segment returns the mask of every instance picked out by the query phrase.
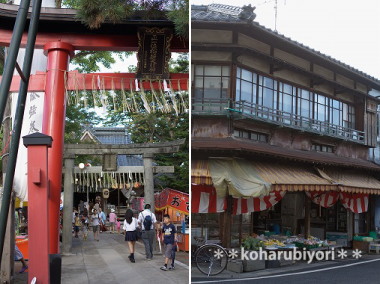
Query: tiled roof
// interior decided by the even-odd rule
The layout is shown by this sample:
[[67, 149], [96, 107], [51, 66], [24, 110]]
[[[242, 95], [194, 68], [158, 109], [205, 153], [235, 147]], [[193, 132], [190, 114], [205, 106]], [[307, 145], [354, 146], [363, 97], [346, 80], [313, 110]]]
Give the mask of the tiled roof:
[[131, 143], [131, 139], [130, 135], [127, 130], [127, 128], [121, 127], [95, 127], [90, 129], [91, 133], [103, 144], [127, 144]]
[[233, 6], [217, 4], [211, 4], [207, 6], [201, 5], [203, 6], [192, 5], [191, 15], [191, 19], [196, 21], [227, 22], [244, 23], [251, 22], [255, 18], [255, 14], [251, 11], [246, 12], [243, 8]]
[[[131, 136], [126, 127], [86, 127], [86, 132], [97, 142], [103, 144], [128, 144], [132, 143], [131, 140]], [[141, 155], [118, 155], [117, 162], [118, 166], [143, 166], [143, 160]]]
[[[337, 64], [352, 72], [354, 72], [371, 80], [375, 83], [380, 85], [380, 80], [361, 71], [351, 66], [331, 57], [303, 44], [288, 37], [284, 35], [265, 27], [257, 22], [253, 22], [246, 19], [248, 12], [245, 5], [241, 8], [234, 6], [225, 5], [217, 4], [213, 4], [209, 5], [191, 5], [191, 22], [209, 22], [242, 24], [246, 25], [247, 23], [252, 25], [259, 29], [263, 32], [269, 33], [279, 38], [288, 42], [296, 45], [308, 51], [313, 53], [317, 56], [324, 58], [324, 59]], [[254, 8], [253, 7], [252, 14], [254, 20], [255, 15], [253, 12]]]

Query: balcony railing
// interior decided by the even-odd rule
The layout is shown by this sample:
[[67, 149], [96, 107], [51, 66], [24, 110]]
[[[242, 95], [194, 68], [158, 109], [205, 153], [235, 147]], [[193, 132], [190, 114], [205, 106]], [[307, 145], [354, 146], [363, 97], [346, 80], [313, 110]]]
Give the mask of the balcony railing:
[[228, 109], [232, 106], [231, 104], [231, 100], [229, 99], [202, 99], [198, 100], [193, 100], [192, 103], [192, 114], [203, 115], [226, 115], [229, 111]]
[[244, 101], [238, 101], [234, 102], [228, 99], [204, 99], [202, 100], [193, 100], [192, 114], [199, 115], [225, 115], [229, 112], [235, 113], [247, 118], [270, 123], [277, 125], [314, 133], [321, 135], [325, 135], [354, 142], [364, 144], [365, 140], [365, 132], [337, 125], [327, 122], [314, 119], [283, 111]]

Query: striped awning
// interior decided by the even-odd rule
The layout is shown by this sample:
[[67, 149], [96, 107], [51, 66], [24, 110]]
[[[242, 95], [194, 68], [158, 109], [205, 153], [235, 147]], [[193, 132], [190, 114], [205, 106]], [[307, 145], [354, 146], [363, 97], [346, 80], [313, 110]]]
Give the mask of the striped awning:
[[281, 191], [324, 191], [337, 190], [337, 185], [326, 179], [318, 175], [318, 173], [313, 167], [301, 166], [299, 164], [281, 163], [274, 163], [254, 161], [252, 162], [257, 170], [259, 175], [263, 180], [272, 185], [272, 190]]
[[[250, 165], [256, 170], [251, 174], [264, 182], [271, 185], [271, 191], [323, 191], [338, 190], [337, 185], [330, 181], [320, 176], [314, 168], [310, 167], [300, 166], [299, 164], [279, 163], [255, 161], [249, 161]], [[192, 162], [192, 183], [196, 184], [213, 185], [212, 178], [212, 173], [209, 166], [208, 160], [196, 160]], [[246, 162], [246, 160], [240, 160]]]
[[209, 168], [209, 165], [207, 160], [193, 160], [191, 164], [191, 182], [192, 184], [203, 185], [213, 185], [213, 184]]
[[268, 195], [257, 197], [252, 197], [247, 199], [245, 198], [233, 198], [233, 215], [237, 215], [246, 213], [263, 211], [268, 209], [272, 207], [280, 201], [285, 195], [285, 191], [271, 191]]
[[192, 184], [191, 187], [191, 213], [217, 213], [224, 212], [227, 204], [226, 197], [221, 197], [217, 196], [216, 191], [214, 187], [209, 185], [200, 185]]
[[319, 171], [320, 175], [334, 183], [338, 185], [339, 191], [344, 192], [352, 193], [373, 194], [380, 194], [380, 181], [371, 176], [367, 173], [361, 171], [355, 170], [345, 169], [327, 168], [322, 169], [316, 169]]

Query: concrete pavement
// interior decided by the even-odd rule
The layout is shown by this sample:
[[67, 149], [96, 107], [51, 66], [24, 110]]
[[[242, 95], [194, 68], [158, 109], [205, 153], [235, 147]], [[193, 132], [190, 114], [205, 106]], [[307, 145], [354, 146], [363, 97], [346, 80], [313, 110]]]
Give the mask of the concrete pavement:
[[[192, 283], [235, 283], [277, 283], [281, 282], [288, 283], [317, 283], [357, 283], [367, 279], [364, 283], [380, 283], [380, 281], [374, 276], [380, 268], [380, 255], [376, 254], [366, 254], [358, 260], [351, 258], [343, 259], [337, 259], [333, 261], [325, 261], [313, 262], [309, 264], [306, 262], [300, 261], [293, 265], [285, 266], [281, 267], [242, 273], [237, 273], [226, 270], [217, 276], [208, 277], [199, 272], [194, 263], [191, 269], [191, 279]], [[349, 276], [346, 271], [354, 268], [355, 272]], [[310, 276], [320, 280], [313, 282], [309, 282]], [[376, 270], [372, 268], [377, 267]]]
[[[145, 261], [145, 250], [142, 243], [137, 242], [135, 255], [136, 263], [131, 263], [128, 258], [129, 253], [127, 244], [124, 240], [124, 236], [120, 234], [111, 234], [107, 232], [101, 233], [99, 242], [93, 240], [93, 235], [89, 234], [88, 240], [84, 241], [74, 238], [73, 243], [72, 253], [67, 255], [62, 255], [62, 284], [100, 283], [115, 284], [122, 283], [147, 284], [145, 283], [170, 284], [179, 283], [184, 284], [189, 282], [189, 253], [177, 252], [176, 263], [176, 269], [173, 271], [163, 271], [159, 269], [164, 264], [164, 258], [159, 252], [155, 252], [153, 261]], [[26, 283], [27, 273], [22, 274], [17, 274], [15, 283]], [[16, 271], [20, 271], [17, 263]]]

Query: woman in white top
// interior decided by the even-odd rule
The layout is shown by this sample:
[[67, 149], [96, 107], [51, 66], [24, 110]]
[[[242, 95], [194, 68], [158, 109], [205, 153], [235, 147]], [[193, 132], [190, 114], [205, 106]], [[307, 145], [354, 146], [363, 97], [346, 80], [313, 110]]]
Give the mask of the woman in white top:
[[94, 208], [92, 211], [91, 219], [92, 221], [93, 230], [94, 236], [94, 240], [99, 241], [99, 226], [100, 224], [99, 215], [96, 209]]
[[135, 263], [134, 253], [135, 247], [135, 243], [137, 240], [137, 231], [138, 224], [137, 219], [133, 217], [133, 211], [129, 208], [126, 212], [123, 227], [124, 232], [125, 230], [125, 239], [128, 243], [130, 254], [128, 257], [131, 262]]

